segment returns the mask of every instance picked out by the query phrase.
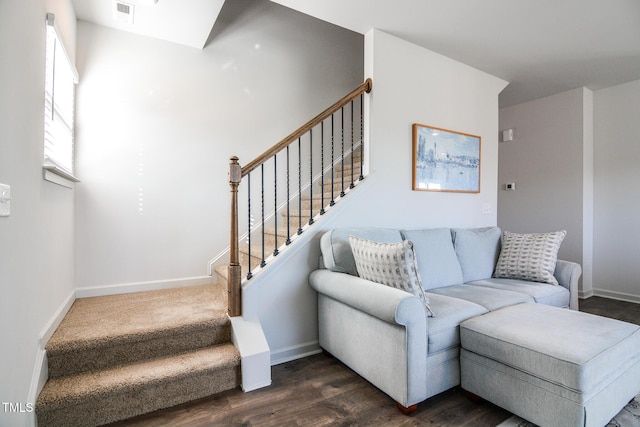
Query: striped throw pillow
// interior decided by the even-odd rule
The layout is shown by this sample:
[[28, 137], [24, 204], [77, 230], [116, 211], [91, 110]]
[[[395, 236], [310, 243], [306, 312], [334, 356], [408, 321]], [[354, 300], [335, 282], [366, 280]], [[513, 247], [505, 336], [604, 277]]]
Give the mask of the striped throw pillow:
[[495, 278], [503, 278], [518, 279], [559, 285], [553, 274], [555, 269], [558, 251], [563, 240], [566, 235], [566, 230], [544, 233], [519, 234], [504, 231], [502, 235], [501, 250], [494, 274]]
[[424, 303], [429, 317], [436, 316], [429, 304], [429, 299], [422, 286], [412, 242], [408, 240], [397, 243], [380, 243], [349, 236], [349, 240], [355, 261], [358, 274], [361, 278], [396, 288], [414, 295]]

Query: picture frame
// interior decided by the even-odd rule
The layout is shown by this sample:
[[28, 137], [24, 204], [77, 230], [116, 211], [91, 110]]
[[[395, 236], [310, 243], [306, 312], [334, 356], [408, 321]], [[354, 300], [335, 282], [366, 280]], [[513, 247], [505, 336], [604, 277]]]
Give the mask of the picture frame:
[[420, 191], [452, 192], [463, 193], [480, 193], [481, 151], [481, 136], [415, 123], [413, 127], [413, 190]]

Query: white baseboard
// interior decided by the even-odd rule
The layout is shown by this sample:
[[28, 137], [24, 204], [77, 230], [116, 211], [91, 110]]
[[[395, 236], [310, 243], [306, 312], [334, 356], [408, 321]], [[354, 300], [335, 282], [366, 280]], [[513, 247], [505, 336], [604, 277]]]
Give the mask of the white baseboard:
[[[74, 289], [67, 297], [42, 330], [38, 339], [35, 361], [28, 396], [28, 402], [34, 405], [39, 394], [48, 379], [48, 366], [45, 348], [46, 344], [60, 324], [71, 307], [76, 298]], [[35, 416], [35, 412], [31, 412], [29, 417], [28, 424], [31, 427], [35, 427], [37, 423]]]
[[593, 289], [593, 295], [596, 296], [618, 300], [636, 303], [640, 303], [640, 295], [629, 294], [601, 289]]
[[321, 352], [318, 341], [314, 341], [310, 342], [304, 343], [271, 351], [271, 364], [272, 366], [288, 362], [294, 360], [310, 356]]
[[581, 299], [586, 299], [594, 295], [593, 289], [589, 289], [588, 291], [579, 291], [578, 293], [578, 297]]
[[81, 298], [129, 293], [173, 288], [212, 284], [213, 282], [212, 276], [201, 276], [197, 277], [184, 278], [164, 280], [139, 282], [80, 288], [76, 288], [76, 297]]

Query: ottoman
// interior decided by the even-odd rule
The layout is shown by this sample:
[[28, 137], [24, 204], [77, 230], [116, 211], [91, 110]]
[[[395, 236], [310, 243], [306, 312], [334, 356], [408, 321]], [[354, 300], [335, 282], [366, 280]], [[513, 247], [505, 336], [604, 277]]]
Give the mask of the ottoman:
[[465, 321], [460, 325], [461, 347], [461, 384], [462, 388], [540, 426], [587, 426], [600, 427], [608, 423], [640, 390], [640, 326], [589, 314], [540, 304], [524, 303], [497, 310]]

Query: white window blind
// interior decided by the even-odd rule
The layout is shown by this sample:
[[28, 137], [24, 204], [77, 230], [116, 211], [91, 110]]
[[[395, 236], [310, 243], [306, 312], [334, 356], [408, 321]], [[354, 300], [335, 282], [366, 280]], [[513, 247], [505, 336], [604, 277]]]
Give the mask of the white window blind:
[[44, 124], [44, 165], [46, 169], [72, 180], [77, 181], [74, 176], [74, 126], [75, 86], [78, 82], [78, 74], [66, 51], [55, 25], [55, 15], [47, 14], [45, 89]]

